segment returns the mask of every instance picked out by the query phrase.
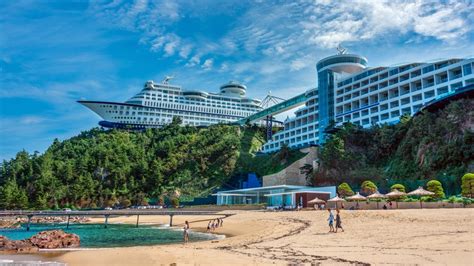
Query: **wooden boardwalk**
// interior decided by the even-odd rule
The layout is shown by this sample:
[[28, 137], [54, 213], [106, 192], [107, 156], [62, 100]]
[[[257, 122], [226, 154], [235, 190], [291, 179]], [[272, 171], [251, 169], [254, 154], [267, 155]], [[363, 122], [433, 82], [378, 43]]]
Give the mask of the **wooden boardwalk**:
[[105, 219], [104, 225], [107, 229], [108, 219], [111, 216], [131, 216], [136, 215], [137, 219], [136, 226], [138, 226], [140, 215], [161, 215], [170, 216], [170, 220], [169, 225], [172, 226], [173, 216], [177, 215], [198, 216], [204, 215], [209, 216], [227, 217], [233, 215], [228, 213], [218, 213], [221, 211], [198, 211], [174, 209], [154, 209], [150, 210], [128, 209], [122, 210], [101, 210], [79, 211], [24, 211], [20, 210], [8, 211], [0, 211], [0, 216], [6, 217], [11, 216], [15, 217], [20, 216], [25, 216], [28, 218], [27, 231], [29, 231], [32, 217], [37, 216], [67, 216], [67, 229], [69, 226], [69, 221], [71, 216], [103, 216]]

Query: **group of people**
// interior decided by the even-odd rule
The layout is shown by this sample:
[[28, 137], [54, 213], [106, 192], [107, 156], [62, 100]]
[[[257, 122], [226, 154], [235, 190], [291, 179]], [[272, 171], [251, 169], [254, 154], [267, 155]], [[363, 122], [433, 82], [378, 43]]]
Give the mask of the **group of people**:
[[[329, 215], [328, 219], [330, 231], [329, 232], [337, 233], [337, 232], [339, 228], [344, 232], [344, 230], [342, 226], [342, 223], [340, 215], [340, 210], [338, 209], [336, 209], [336, 215], [334, 218], [334, 214], [333, 214], [331, 209], [329, 207], [328, 209]], [[334, 226], [334, 219], [336, 223], [336, 224], [335, 228]]]
[[223, 227], [223, 219], [219, 218], [218, 218], [214, 220], [210, 220], [207, 227], [207, 232], [216, 231], [214, 230], [218, 228], [219, 227]]
[[[215, 231], [218, 227], [223, 227], [223, 219], [219, 218], [212, 220], [209, 221], [207, 228], [207, 232]], [[185, 223], [183, 229], [183, 239], [184, 243], [188, 243], [189, 241], [189, 234], [190, 226], [188, 221], [185, 221]]]

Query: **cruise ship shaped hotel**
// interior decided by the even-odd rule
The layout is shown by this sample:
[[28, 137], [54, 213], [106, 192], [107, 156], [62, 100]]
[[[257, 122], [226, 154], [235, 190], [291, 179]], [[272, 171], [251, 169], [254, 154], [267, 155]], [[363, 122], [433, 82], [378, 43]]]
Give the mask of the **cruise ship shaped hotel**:
[[210, 93], [203, 91], [182, 90], [179, 86], [170, 85], [168, 82], [171, 77], [167, 77], [160, 83], [155, 83], [151, 81], [146, 82], [143, 89], [137, 94], [124, 103], [100, 101], [90, 101], [82, 100], [78, 101], [99, 115], [103, 120], [99, 122], [99, 125], [110, 128], [121, 128], [142, 129], [162, 126], [171, 122], [173, 117], [178, 116], [183, 120], [183, 124], [197, 126], [207, 126], [212, 124], [233, 122], [246, 117], [262, 109], [260, 100], [245, 97], [247, 86], [232, 81], [220, 87], [220, 93]]
[[474, 83], [474, 59], [449, 59], [426, 63], [411, 63], [390, 67], [368, 67], [368, 60], [362, 56], [342, 53], [322, 59], [316, 65], [318, 80], [317, 89], [306, 90], [306, 101], [304, 106], [295, 112], [295, 117], [288, 119], [284, 122], [284, 129], [273, 135], [271, 140], [263, 146], [263, 152], [270, 152], [277, 151], [285, 143], [290, 147], [302, 147], [317, 144], [324, 142], [324, 131], [331, 121], [340, 124], [344, 122], [351, 122], [366, 127], [380, 123], [395, 123], [399, 121], [401, 115], [406, 114], [413, 115], [425, 104], [434, 99], [448, 95]]

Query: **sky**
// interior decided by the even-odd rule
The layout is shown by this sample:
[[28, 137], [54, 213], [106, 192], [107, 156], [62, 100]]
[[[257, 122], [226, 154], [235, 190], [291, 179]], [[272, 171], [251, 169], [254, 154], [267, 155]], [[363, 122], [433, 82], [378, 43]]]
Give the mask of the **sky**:
[[335, 48], [341, 43], [349, 52], [367, 56], [370, 66], [387, 66], [408, 62], [422, 62], [442, 58], [472, 57], [474, 53], [474, 1], [366, 1], [358, 0], [336, 1], [318, 0], [314, 1], [228, 0], [176, 0], [172, 1], [122, 0], [93, 1], [61, 0], [29, 1], [16, 0], [12, 1], [0, 1], [0, 160], [12, 158], [20, 150], [44, 152], [55, 138], [63, 140], [97, 126], [100, 118], [92, 112], [75, 101], [82, 99], [108, 101], [124, 101], [140, 91], [146, 80], [161, 81], [165, 75], [175, 75], [172, 83], [187, 89], [200, 89], [216, 93], [221, 85], [232, 79], [247, 84], [247, 96], [263, 99], [270, 90], [272, 95], [287, 98], [316, 86], [317, 82], [315, 65], [318, 60], [337, 53]]

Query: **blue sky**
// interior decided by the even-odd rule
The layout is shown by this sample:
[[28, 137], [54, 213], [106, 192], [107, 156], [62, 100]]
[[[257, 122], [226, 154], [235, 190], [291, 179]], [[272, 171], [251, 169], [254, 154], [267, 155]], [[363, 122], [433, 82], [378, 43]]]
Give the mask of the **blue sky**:
[[0, 1], [0, 159], [9, 159], [22, 149], [43, 152], [56, 137], [62, 140], [98, 125], [99, 117], [84, 107], [76, 103], [77, 99], [124, 101], [140, 90], [146, 80], [160, 80], [166, 75], [172, 74], [176, 76], [174, 83], [188, 89], [216, 91], [220, 85], [230, 80], [238, 80], [248, 85], [248, 96], [263, 98], [269, 90], [274, 95], [286, 98], [317, 85], [315, 64], [319, 59], [336, 53], [335, 47], [341, 42], [351, 52], [366, 56], [371, 66], [386, 65], [451, 57], [466, 57], [474, 55], [474, 5], [472, 1], [328, 1], [248, 1], [242, 0], [126, 1], [30, 1], [17, 0], [13, 1]]

